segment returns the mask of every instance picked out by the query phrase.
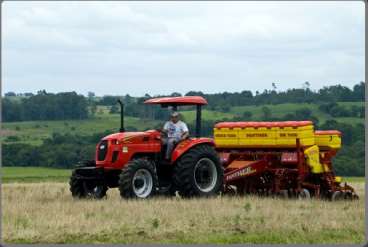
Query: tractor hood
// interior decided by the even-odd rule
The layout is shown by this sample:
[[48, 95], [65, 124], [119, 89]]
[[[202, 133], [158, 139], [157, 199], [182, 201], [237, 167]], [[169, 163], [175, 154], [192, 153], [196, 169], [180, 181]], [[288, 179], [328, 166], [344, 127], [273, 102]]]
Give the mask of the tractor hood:
[[120, 143], [124, 142], [126, 143], [130, 143], [130, 141], [139, 141], [139, 139], [146, 137], [147, 139], [147, 137], [159, 135], [159, 134], [157, 131], [153, 130], [148, 130], [150, 131], [142, 132], [126, 132], [110, 134], [110, 135], [104, 137], [102, 140], [116, 140]]

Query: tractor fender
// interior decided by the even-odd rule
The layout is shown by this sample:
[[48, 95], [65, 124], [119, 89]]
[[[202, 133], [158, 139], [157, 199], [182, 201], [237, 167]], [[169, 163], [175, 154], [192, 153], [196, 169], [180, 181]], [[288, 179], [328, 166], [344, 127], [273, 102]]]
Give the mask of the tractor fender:
[[213, 146], [214, 146], [214, 142], [213, 139], [209, 138], [190, 138], [192, 139], [187, 139], [183, 141], [180, 142], [176, 147], [172, 153], [172, 156], [171, 163], [173, 163], [177, 160], [185, 153], [194, 146], [202, 144], [207, 144]]

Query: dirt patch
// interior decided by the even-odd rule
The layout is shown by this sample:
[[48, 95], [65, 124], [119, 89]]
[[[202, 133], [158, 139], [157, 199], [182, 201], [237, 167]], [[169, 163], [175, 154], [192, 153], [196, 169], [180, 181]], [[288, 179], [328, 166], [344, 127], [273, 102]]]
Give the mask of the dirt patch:
[[0, 129], [0, 136], [3, 137], [9, 136], [13, 136], [17, 134], [17, 131], [6, 129]]

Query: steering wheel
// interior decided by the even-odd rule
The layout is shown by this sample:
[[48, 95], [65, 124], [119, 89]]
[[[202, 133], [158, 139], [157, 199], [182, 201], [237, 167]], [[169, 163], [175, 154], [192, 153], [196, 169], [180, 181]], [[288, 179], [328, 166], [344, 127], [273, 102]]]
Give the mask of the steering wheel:
[[167, 133], [163, 131], [161, 130], [163, 129], [156, 129], [156, 131], [158, 131], [161, 135], [161, 137], [167, 137]]

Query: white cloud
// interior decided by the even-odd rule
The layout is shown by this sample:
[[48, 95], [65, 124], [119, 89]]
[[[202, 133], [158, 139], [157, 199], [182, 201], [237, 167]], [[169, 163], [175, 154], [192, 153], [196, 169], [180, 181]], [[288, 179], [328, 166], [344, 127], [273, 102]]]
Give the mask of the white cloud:
[[50, 91], [65, 91], [74, 90], [84, 93], [91, 90], [99, 94], [124, 94], [141, 95], [147, 92], [154, 94], [176, 91], [184, 93], [193, 89], [209, 92], [250, 90], [254, 91], [269, 88], [272, 82], [278, 82], [281, 88], [299, 86], [305, 81], [309, 81], [315, 89], [328, 84], [343, 83], [350, 86], [364, 79], [364, 4], [360, 2], [87, 2], [5, 2], [3, 6], [3, 91], [36, 91], [44, 88]]

